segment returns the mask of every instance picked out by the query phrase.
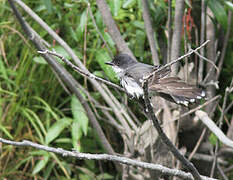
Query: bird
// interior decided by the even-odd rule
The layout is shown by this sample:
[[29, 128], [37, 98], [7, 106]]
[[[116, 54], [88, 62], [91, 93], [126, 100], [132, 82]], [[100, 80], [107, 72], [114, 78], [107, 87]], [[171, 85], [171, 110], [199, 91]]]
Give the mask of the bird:
[[169, 101], [180, 105], [189, 106], [190, 103], [194, 103], [201, 99], [205, 97], [205, 93], [202, 89], [195, 86], [187, 83], [178, 77], [169, 77], [170, 71], [171, 73], [170, 67], [163, 68], [159, 65], [155, 65], [155, 66], [143, 63], [138, 62], [131, 57], [127, 54], [121, 53], [113, 58], [113, 60], [104, 64], [110, 65], [115, 72], [119, 79], [122, 86], [128, 95], [132, 98], [144, 98], [144, 93], [142, 85], [143, 79], [146, 76], [154, 72], [154, 74], [148, 81], [148, 90], [149, 94], [154, 94], [164, 98]]

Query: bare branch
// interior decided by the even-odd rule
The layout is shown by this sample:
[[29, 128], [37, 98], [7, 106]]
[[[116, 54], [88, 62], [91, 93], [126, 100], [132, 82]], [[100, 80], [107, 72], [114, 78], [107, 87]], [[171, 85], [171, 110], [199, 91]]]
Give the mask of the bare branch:
[[219, 73], [219, 69], [212, 60], [210, 60], [207, 58], [203, 56], [196, 51], [194, 53], [198, 55], [201, 59], [206, 61], [213, 65], [213, 66], [217, 71], [217, 73]]
[[[206, 0], [202, 0], [201, 3], [201, 27], [200, 44], [201, 44], [205, 41], [205, 37], [206, 23]], [[203, 76], [204, 66], [204, 62], [200, 59], [199, 63], [198, 74], [198, 82], [202, 82]], [[204, 47], [200, 52], [201, 55], [204, 56]]]
[[[194, 180], [191, 174], [180, 170], [172, 169], [160, 165], [149, 163], [143, 162], [124, 157], [113, 155], [104, 154], [100, 154], [80, 153], [75, 151], [71, 151], [65, 150], [61, 148], [56, 148], [43, 145], [35, 143], [30, 141], [24, 140], [22, 142], [18, 142], [4, 139], [0, 137], [0, 142], [6, 144], [22, 147], [32, 147], [38, 149], [44, 150], [50, 152], [57, 153], [55, 154], [60, 154], [65, 157], [73, 157], [78, 159], [95, 160], [100, 160], [105, 161], [103, 160], [111, 161], [123, 164], [135, 166], [147, 169], [149, 169], [157, 171], [164, 175], [175, 176], [186, 179]], [[202, 176], [202, 179], [210, 180], [214, 180], [216, 179], [205, 177], [207, 176]]]
[[167, 57], [167, 63], [171, 61], [171, 51], [172, 35], [172, 0], [168, 0], [168, 21], [167, 25], [168, 31], [168, 42]]
[[38, 53], [43, 54], [50, 54], [55, 56], [59, 58], [65, 63], [68, 65], [77, 72], [85, 77], [87, 77], [91, 79], [97, 80], [101, 82], [109, 85], [122, 91], [124, 91], [124, 89], [117, 85], [105, 79], [95, 76], [95, 75], [88, 72], [85, 72], [78, 67], [76, 66], [68, 60], [63, 56], [53, 51], [46, 50], [44, 51], [38, 51]]
[[136, 59], [135, 58], [133, 54], [122, 37], [119, 30], [118, 29], [112, 16], [108, 6], [105, 0], [96, 0], [97, 5], [99, 10], [100, 10], [101, 14], [102, 14], [103, 20], [107, 28], [108, 32], [116, 44], [118, 50], [123, 53], [123, 52], [129, 54], [132, 58]]
[[228, 138], [216, 125], [213, 121], [209, 118], [207, 113], [203, 111], [199, 110], [195, 112], [196, 116], [206, 125], [213, 134], [215, 134], [220, 141], [227, 146], [231, 147], [232, 149], [233, 147], [233, 141]]

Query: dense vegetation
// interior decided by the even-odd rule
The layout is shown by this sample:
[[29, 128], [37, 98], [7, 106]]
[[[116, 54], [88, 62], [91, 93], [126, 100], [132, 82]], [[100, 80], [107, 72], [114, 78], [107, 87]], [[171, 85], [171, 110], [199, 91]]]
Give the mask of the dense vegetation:
[[[3, 0], [0, 3], [0, 98], [0, 137], [16, 141], [21, 141], [25, 139], [45, 145], [84, 152], [97, 153], [106, 153], [106, 152], [95, 130], [91, 125], [84, 108], [78, 98], [71, 93], [46, 62], [37, 52], [17, 21], [7, 1]], [[68, 0], [64, 1], [44, 0], [25, 0], [24, 2], [42, 19], [68, 44], [90, 72], [98, 76], [109, 80], [115, 83], [119, 83], [112, 69], [103, 63], [111, 59], [111, 53], [115, 55], [118, 53], [115, 43], [108, 32], [95, 1], [90, 1], [90, 10], [88, 7], [88, 1], [83, 0], [77, 1]], [[20, 179], [70, 179], [120, 179], [121, 176], [112, 163], [102, 161], [78, 160], [31, 148], [22, 148], [1, 144], [0, 179], [12, 179], [16, 177]], [[144, 25], [141, 0], [109, 0], [107, 2], [120, 33], [139, 62], [153, 64], [150, 48]], [[118, 118], [105, 101], [100, 92], [85, 78], [57, 59], [76, 79], [83, 89], [79, 89], [83, 96], [90, 106], [115, 152], [124, 154], [126, 144], [116, 127], [109, 122], [107, 115], [102, 111], [106, 108], [112, 117]], [[168, 2], [163, 0], [149, 0], [150, 13], [154, 31], [157, 50], [161, 64], [166, 64], [167, 58], [168, 26]], [[186, 1], [183, 19], [185, 23], [182, 34], [180, 55], [187, 53], [188, 46], [194, 48], [200, 45], [201, 23], [201, 1]], [[229, 27], [228, 17], [233, 8], [231, 1], [209, 0], [206, 7], [212, 12], [212, 22], [214, 26], [215, 52], [222, 51], [224, 44], [224, 38]], [[231, 27], [223, 63], [220, 69], [219, 86], [211, 97], [217, 94], [223, 95], [212, 115], [212, 119], [217, 122], [220, 116], [226, 87], [231, 84], [233, 71], [233, 39]], [[17, 6], [27, 22], [56, 52], [72, 60], [65, 50], [34, 20], [18, 6]], [[132, 117], [136, 116], [139, 121], [138, 125], [143, 123], [147, 119], [137, 102], [127, 99], [126, 95], [110, 87], [111, 92]], [[233, 125], [232, 106], [224, 116], [222, 129], [226, 134]], [[213, 148], [216, 144], [217, 138], [210, 132], [207, 137]], [[92, 20], [90, 11], [93, 13], [97, 27], [109, 47], [103, 42]], [[192, 55], [188, 61], [194, 62], [196, 68], [198, 56]], [[225, 107], [233, 101], [232, 92], [227, 98]], [[176, 2], [172, 1], [173, 18]], [[227, 171], [227, 176], [233, 178], [232, 171]], [[203, 73], [204, 78], [208, 72], [206, 68]], [[206, 29], [207, 38], [209, 33], [207, 24]], [[212, 60], [207, 51], [206, 57]], [[228, 166], [232, 163], [232, 154]], [[206, 61], [204, 67], [209, 66]], [[216, 65], [220, 61], [218, 57]], [[185, 60], [181, 64], [185, 66]]]

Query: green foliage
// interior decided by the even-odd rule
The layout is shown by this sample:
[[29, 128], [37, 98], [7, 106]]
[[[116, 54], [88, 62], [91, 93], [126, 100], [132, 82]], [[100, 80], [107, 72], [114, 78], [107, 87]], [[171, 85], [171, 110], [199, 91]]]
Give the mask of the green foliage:
[[208, 6], [211, 10], [215, 16], [217, 20], [222, 26], [226, 31], [227, 25], [227, 15], [223, 6], [219, 0], [208, 0], [207, 2]]
[[[19, 141], [26, 139], [46, 145], [84, 152], [100, 153], [104, 152], [95, 131], [90, 125], [88, 117], [82, 104], [76, 97], [67, 93], [47, 63], [36, 51], [31, 43], [27, 40], [19, 24], [15, 19], [7, 2], [3, 0], [0, 4], [0, 75], [0, 137]], [[119, 83], [116, 76], [110, 67], [104, 64], [111, 60], [110, 56], [95, 27], [90, 17], [90, 13], [87, 9], [87, 0], [75, 1], [70, 0], [62, 1], [53, 1], [49, 0], [33, 1], [26, 0], [23, 2], [29, 6], [54, 30], [69, 44], [79, 58], [84, 61], [88, 69], [96, 75], [109, 79], [113, 82]], [[64, 157], [43, 151], [36, 151], [30, 148], [17, 148], [3, 144], [0, 158], [4, 165], [0, 169], [1, 179], [11, 179], [15, 178], [24, 179], [79, 179], [83, 180], [90, 179], [115, 179], [117, 171], [111, 170], [111, 163], [102, 163], [103, 172], [99, 167], [98, 161], [80, 161], [70, 158]], [[107, 0], [114, 19], [122, 35], [137, 58], [150, 64], [151, 55], [142, 17], [142, 9], [141, 0]], [[149, 6], [155, 33], [156, 42], [165, 44], [167, 40], [165, 35], [167, 15], [167, 3], [163, 0], [150, 0]], [[217, 21], [225, 30], [227, 27], [227, 17], [226, 9], [232, 9], [232, 3], [228, 1], [209, 0], [208, 5], [213, 12]], [[20, 9], [25, 18], [35, 31], [51, 45], [50, 49], [71, 60], [66, 51], [56, 42], [28, 15]], [[90, 0], [91, 8], [98, 27], [106, 42], [115, 55], [117, 51], [115, 45], [107, 31], [95, 1]], [[224, 81], [220, 81], [223, 87], [227, 86], [232, 75], [233, 57], [232, 49], [233, 41], [232, 36], [229, 41], [223, 72]], [[83, 78], [71, 69], [66, 67], [58, 57], [57, 60], [69, 70], [83, 87], [85, 87], [94, 99], [102, 103], [103, 99]], [[96, 109], [96, 115], [99, 121], [103, 119], [101, 110]], [[134, 112], [138, 114], [138, 109], [135, 103], [129, 102]], [[214, 145], [216, 138], [211, 135], [210, 140]], [[84, 96], [85, 100], [93, 107], [89, 98]], [[106, 134], [111, 135], [111, 130], [105, 128]], [[86, 44], [86, 50], [84, 53], [84, 44]], [[158, 48], [160, 58], [162, 54]], [[173, 10], [176, 5], [172, 4]], [[233, 96], [229, 95], [232, 101]]]

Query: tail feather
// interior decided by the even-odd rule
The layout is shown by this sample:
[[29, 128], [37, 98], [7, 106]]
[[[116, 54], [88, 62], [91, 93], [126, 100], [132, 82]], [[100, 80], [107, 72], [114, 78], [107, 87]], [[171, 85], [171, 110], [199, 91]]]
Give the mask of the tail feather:
[[205, 97], [205, 92], [201, 89], [197, 87], [186, 83], [179, 78], [177, 77], [166, 77], [168, 78], [164, 78], [157, 80], [157, 82], [150, 83], [149, 86], [149, 90], [158, 92], [159, 94], [160, 95], [168, 100], [169, 100], [178, 104], [182, 104], [183, 105], [188, 106], [189, 103], [193, 103], [202, 98]]

